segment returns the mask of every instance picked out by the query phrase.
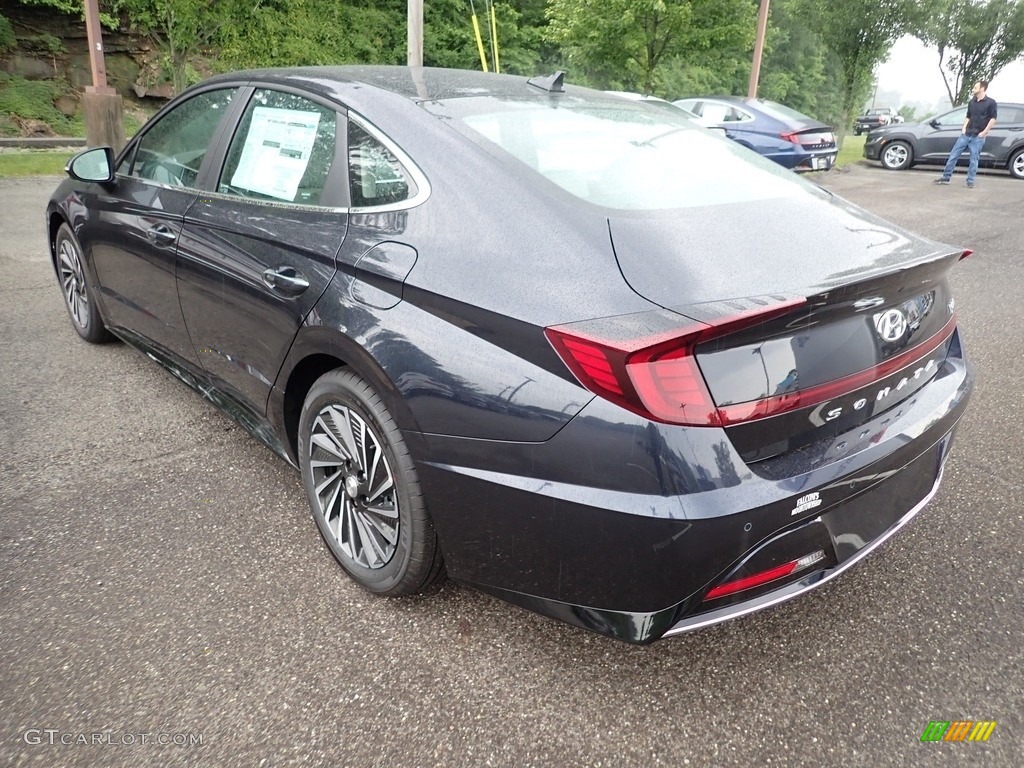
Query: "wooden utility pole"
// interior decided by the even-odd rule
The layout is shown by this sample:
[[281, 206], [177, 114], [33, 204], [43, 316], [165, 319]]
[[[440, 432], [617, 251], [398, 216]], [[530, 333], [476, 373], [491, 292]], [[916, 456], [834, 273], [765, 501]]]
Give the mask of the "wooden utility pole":
[[423, 0], [407, 0], [407, 62], [409, 67], [423, 67]]
[[758, 85], [768, 18], [770, 0], [760, 0], [760, 6], [752, 67], [748, 88], [748, 98], [756, 98]]
[[87, 144], [92, 147], [99, 146], [111, 146], [116, 152], [125, 144], [125, 136], [123, 118], [123, 101], [114, 88], [107, 85], [101, 26], [99, 18], [98, 0], [85, 0], [84, 6], [93, 84], [85, 87], [83, 98], [83, 111], [87, 137]]

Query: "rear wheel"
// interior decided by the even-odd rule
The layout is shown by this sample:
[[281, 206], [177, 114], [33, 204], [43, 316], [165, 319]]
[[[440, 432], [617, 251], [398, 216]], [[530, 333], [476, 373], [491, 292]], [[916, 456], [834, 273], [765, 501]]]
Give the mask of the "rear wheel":
[[406, 595], [421, 591], [438, 579], [444, 568], [433, 525], [425, 506], [411, 456], [395, 422], [377, 394], [362, 378], [350, 371], [341, 368], [324, 374], [311, 388], [304, 403], [299, 426], [299, 458], [303, 482], [313, 515], [328, 548], [353, 580], [369, 591], [390, 596]]
[[1008, 168], [1012, 176], [1018, 179], [1024, 179], [1024, 148], [1019, 149], [1012, 155], [1008, 164]]
[[70, 227], [65, 223], [59, 227], [55, 240], [56, 265], [66, 308], [76, 332], [85, 340], [91, 343], [103, 343], [113, 339], [102, 320], [86, 278], [81, 247]]
[[882, 165], [886, 168], [892, 170], [902, 170], [910, 167], [913, 160], [913, 151], [910, 145], [906, 142], [899, 140], [890, 143], [883, 148], [880, 158]]

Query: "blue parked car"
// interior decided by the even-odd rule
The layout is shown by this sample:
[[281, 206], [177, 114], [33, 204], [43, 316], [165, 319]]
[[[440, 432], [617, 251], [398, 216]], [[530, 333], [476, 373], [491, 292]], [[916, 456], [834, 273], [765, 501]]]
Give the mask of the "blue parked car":
[[834, 164], [838, 150], [833, 129], [828, 125], [773, 101], [730, 96], [716, 97], [697, 97], [678, 100], [672, 103], [700, 116], [704, 124], [714, 125], [724, 129], [728, 137], [789, 169], [797, 171], [827, 170]]

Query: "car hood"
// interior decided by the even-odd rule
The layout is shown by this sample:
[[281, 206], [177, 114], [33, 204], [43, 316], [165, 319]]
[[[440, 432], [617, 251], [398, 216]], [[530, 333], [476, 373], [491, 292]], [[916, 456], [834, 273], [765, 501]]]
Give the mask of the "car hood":
[[693, 305], [766, 295], [810, 296], [844, 284], [900, 270], [958, 250], [911, 234], [840, 198], [823, 191], [809, 190], [801, 194], [768, 199], [690, 207], [651, 215], [609, 217], [609, 228], [614, 251], [624, 278], [636, 293], [666, 308], [684, 312]]

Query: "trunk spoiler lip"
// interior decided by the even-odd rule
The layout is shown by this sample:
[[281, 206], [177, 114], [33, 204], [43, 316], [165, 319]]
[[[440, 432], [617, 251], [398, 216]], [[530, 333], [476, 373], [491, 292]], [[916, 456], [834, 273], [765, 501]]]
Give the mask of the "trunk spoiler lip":
[[[837, 275], [819, 285], [809, 285], [803, 288], [755, 296], [740, 296], [699, 303], [669, 306], [663, 308], [694, 321], [714, 325], [720, 318], [783, 303], [804, 301], [809, 311], [833, 304], [848, 303], [853, 306], [859, 301], [878, 297], [883, 300], [853, 308], [855, 312], [865, 311], [881, 304], [898, 300], [896, 295], [885, 298], [885, 293], [893, 293], [892, 285], [897, 284], [896, 293], [902, 294], [899, 300], [904, 300], [919, 292], [925, 292], [929, 285], [941, 280], [952, 266], [973, 253], [969, 249], [946, 247], [924, 257], [894, 266], [890, 265], [856, 274]], [[921, 274], [908, 276], [920, 290], [913, 294], [907, 293], [903, 285], [908, 277], [907, 273], [917, 271]], [[837, 291], [844, 295], [840, 298], [836, 296]]]

